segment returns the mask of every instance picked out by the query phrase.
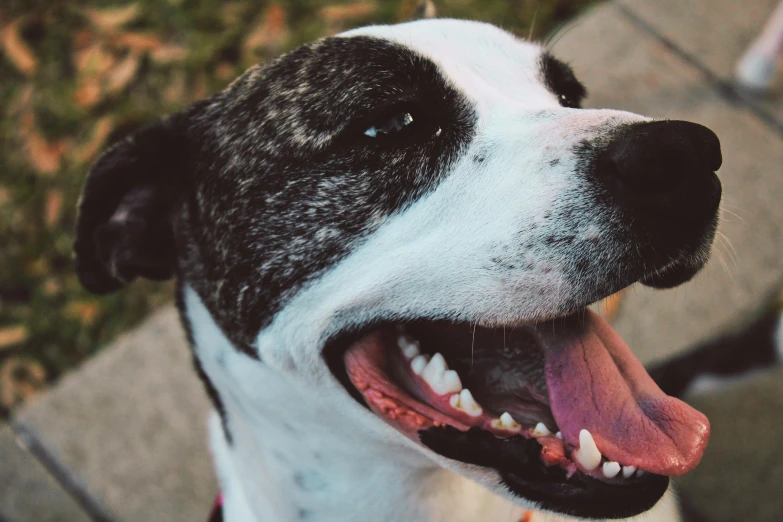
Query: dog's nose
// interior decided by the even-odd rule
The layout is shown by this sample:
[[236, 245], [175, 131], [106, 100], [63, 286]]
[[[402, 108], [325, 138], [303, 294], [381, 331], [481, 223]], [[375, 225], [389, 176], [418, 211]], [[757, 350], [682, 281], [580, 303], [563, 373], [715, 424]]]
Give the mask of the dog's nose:
[[[599, 175], [605, 176], [605, 180], [619, 199], [637, 208], [644, 207], [658, 212], [679, 214], [689, 205], [697, 203], [696, 207], [716, 207], [720, 197], [719, 183], [712, 173], [720, 168], [722, 161], [720, 143], [714, 132], [701, 125], [684, 121], [657, 121], [630, 126], [612, 142], [599, 161]], [[716, 201], [715, 182], [718, 186]]]

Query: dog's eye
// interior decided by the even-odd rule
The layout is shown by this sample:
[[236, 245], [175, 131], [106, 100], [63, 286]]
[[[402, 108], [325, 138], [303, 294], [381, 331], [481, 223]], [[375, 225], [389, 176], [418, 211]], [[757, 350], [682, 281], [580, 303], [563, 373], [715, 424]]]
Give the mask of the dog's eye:
[[559, 97], [559, 101], [561, 106], [567, 108], [581, 108], [581, 102], [578, 98], [573, 96], [569, 96], [565, 94], [561, 94]]
[[414, 123], [414, 118], [410, 111], [397, 113], [371, 126], [364, 131], [364, 135], [373, 138], [387, 136], [398, 133]]
[[370, 139], [374, 141], [383, 142], [407, 143], [411, 140], [432, 135], [440, 136], [439, 129], [431, 116], [431, 112], [415, 102], [402, 102], [381, 110], [366, 119], [359, 125], [364, 139]]

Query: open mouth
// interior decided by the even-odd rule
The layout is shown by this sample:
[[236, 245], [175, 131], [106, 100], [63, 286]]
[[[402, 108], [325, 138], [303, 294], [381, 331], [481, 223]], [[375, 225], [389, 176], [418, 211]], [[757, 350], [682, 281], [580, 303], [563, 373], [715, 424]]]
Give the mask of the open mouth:
[[619, 335], [605, 321], [588, 309], [575, 314], [538, 324], [492, 327], [442, 321], [418, 321], [378, 326], [331, 345], [339, 348], [326, 351], [330, 367], [352, 394], [385, 421], [410, 438], [451, 459], [496, 469], [510, 491], [547, 509], [587, 518], [618, 518], [636, 515], [652, 507], [668, 488], [668, 477], [681, 475], [693, 469], [702, 457], [709, 435], [709, 423], [704, 415], [660, 390]]

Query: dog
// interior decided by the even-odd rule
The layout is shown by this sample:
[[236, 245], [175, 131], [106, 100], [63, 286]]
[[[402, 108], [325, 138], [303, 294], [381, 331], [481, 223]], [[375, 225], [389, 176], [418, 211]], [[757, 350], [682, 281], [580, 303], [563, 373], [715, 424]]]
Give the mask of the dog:
[[635, 282], [662, 289], [688, 282], [707, 261], [718, 222], [721, 154], [718, 136], [698, 123], [656, 120], [622, 111], [580, 109], [586, 90], [569, 67], [544, 48], [484, 23], [430, 18], [392, 26], [370, 26], [306, 44], [264, 65], [253, 67], [220, 93], [139, 131], [109, 148], [91, 169], [80, 201], [75, 246], [75, 268], [84, 287], [98, 294], [116, 291], [137, 277], [161, 280], [177, 276], [177, 303], [199, 373], [216, 409], [209, 426], [226, 521], [530, 521], [625, 518], [647, 512], [651, 522], [680, 520], [668, 480], [696, 467], [709, 440], [709, 422], [701, 413], [660, 389], [611, 326], [586, 307]]

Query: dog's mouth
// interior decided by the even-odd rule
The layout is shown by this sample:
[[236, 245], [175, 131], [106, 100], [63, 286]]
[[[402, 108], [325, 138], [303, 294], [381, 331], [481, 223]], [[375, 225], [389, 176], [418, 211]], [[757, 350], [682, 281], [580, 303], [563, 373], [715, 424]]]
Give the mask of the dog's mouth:
[[576, 516], [594, 518], [618, 518], [636, 515], [652, 507], [668, 488], [668, 476], [682, 475], [699, 464], [709, 436], [709, 423], [704, 415], [660, 390], [619, 335], [601, 318], [587, 309], [578, 313], [537, 324], [494, 327], [439, 321], [423, 321], [379, 326], [342, 341], [342, 349], [326, 353], [333, 371], [348, 389], [377, 415], [409, 437], [450, 459], [496, 469], [510, 491], [545, 508]]

